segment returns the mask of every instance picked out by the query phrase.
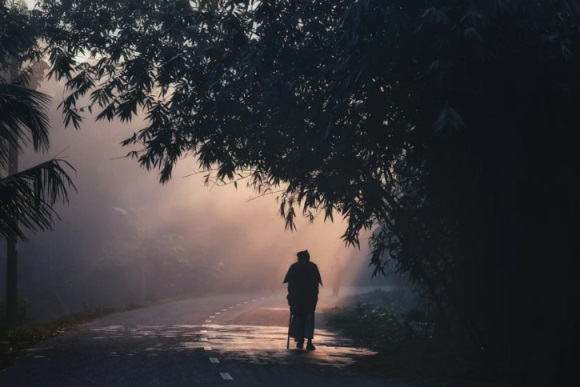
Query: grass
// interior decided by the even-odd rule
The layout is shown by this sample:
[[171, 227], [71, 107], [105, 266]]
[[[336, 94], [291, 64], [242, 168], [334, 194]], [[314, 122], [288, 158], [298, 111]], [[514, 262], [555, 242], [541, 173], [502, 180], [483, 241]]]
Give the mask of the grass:
[[12, 329], [8, 329], [4, 326], [0, 326], [0, 370], [4, 369], [9, 365], [22, 353], [36, 343], [49, 338], [71, 330], [80, 325], [89, 321], [115, 313], [139, 308], [141, 305], [127, 305], [127, 306], [112, 308], [102, 308], [70, 314], [48, 323], [42, 324], [26, 323]]
[[424, 310], [413, 305], [407, 298], [401, 302], [400, 296], [393, 292], [376, 291], [356, 296], [343, 301], [340, 306], [325, 312], [325, 319], [328, 325], [353, 340], [355, 345], [372, 349], [378, 354], [366, 358], [353, 366], [356, 370], [381, 376], [448, 382], [475, 383], [508, 383], [511, 379], [506, 370], [497, 364], [490, 364], [481, 350], [452, 338], [434, 334], [435, 324]]

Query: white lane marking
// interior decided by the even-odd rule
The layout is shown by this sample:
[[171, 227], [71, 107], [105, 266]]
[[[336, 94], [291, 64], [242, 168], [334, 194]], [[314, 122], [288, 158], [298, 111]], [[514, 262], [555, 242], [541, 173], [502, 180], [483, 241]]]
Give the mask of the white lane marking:
[[220, 374], [223, 380], [233, 380], [233, 378], [229, 373], [225, 372], [220, 372]]
[[252, 302], [256, 302], [258, 300], [254, 299], [253, 298]]
[[206, 333], [209, 331], [205, 330], [200, 330], [200, 333]]
[[216, 312], [215, 315], [217, 315], [221, 314], [221, 312]]
[[202, 337], [201, 336], [200, 341], [207, 342], [208, 340], [208, 338], [206, 337]]
[[204, 346], [203, 349], [207, 351], [211, 351], [212, 349], [212, 347], [210, 346]]
[[218, 358], [214, 357], [211, 357], [209, 358], [211, 363], [220, 363]]
[[[40, 347], [38, 348], [31, 348], [24, 350], [28, 352], [30, 352], [39, 351], [51, 349], [54, 347]], [[9, 344], [9, 342], [0, 342], [0, 344]]]
[[215, 315], [212, 315], [208, 317], [211, 319], [215, 318]]
[[235, 307], [231, 306], [227, 309], [233, 309]]
[[241, 304], [236, 304], [236, 306], [241, 306]]
[[226, 312], [228, 310], [226, 309], [222, 309], [222, 312]]
[[210, 319], [204, 321], [207, 323], [211, 323], [213, 321]]

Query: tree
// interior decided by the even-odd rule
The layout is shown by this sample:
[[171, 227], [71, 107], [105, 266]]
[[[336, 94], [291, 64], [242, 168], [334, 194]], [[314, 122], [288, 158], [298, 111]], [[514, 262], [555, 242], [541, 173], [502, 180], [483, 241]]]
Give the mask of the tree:
[[[310, 219], [321, 213], [330, 220], [336, 212], [348, 221], [343, 240], [358, 245], [361, 230], [373, 228], [371, 262], [379, 273], [391, 267], [408, 273], [437, 304], [443, 325], [484, 347], [487, 352], [544, 372], [546, 376], [570, 365], [577, 334], [579, 293], [575, 280], [580, 273], [575, 240], [578, 229], [579, 166], [570, 137], [579, 122], [574, 112], [580, 96], [578, 71], [580, 8], [578, 0], [459, 0], [338, 0], [333, 2], [224, 0], [127, 2], [74, 0], [40, 2], [53, 76], [67, 80], [68, 93], [62, 104], [66, 123], [80, 126], [82, 109], [100, 107], [99, 120], [128, 120], [143, 111], [149, 123], [122, 144], [141, 146], [130, 153], [147, 169], [159, 169], [161, 182], [169, 181], [174, 164], [182, 157], [195, 156], [207, 178], [225, 182], [242, 180], [262, 194], [280, 191], [280, 213], [292, 229], [297, 207]], [[77, 106], [79, 99], [89, 93], [90, 106]], [[79, 53], [89, 58], [78, 62]]]
[[20, 64], [35, 58], [36, 36], [28, 15], [13, 3], [0, 0], [0, 61], [0, 69], [7, 69], [9, 84], [4, 76], [0, 76], [0, 169], [4, 171], [0, 178], [0, 235], [7, 239], [7, 318], [8, 326], [16, 326], [17, 304], [17, 255], [16, 246], [17, 240], [26, 240], [26, 230], [41, 231], [51, 229], [56, 213], [52, 207], [57, 201], [68, 201], [67, 189], [75, 186], [64, 168], [71, 167], [66, 161], [55, 159], [50, 160], [22, 171], [18, 171], [18, 154], [22, 152], [26, 144], [31, 143], [36, 151], [47, 150], [49, 146], [49, 125], [46, 111], [49, 100], [48, 96], [21, 85], [30, 79], [32, 66], [19, 73]]

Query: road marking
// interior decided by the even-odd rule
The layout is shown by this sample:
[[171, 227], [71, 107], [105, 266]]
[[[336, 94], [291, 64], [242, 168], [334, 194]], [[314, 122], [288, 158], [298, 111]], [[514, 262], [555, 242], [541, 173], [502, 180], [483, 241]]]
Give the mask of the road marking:
[[235, 307], [231, 306], [227, 309], [231, 309]]
[[[38, 348], [31, 348], [25, 350], [28, 352], [39, 351], [51, 349], [54, 347], [40, 347]], [[0, 344], [9, 344], [9, 342], [0, 342]]]
[[223, 380], [233, 380], [233, 378], [229, 373], [225, 372], [220, 372], [220, 374]]
[[202, 348], [206, 351], [211, 351], [212, 349], [212, 347], [210, 346], [205, 346]]
[[206, 333], [209, 331], [205, 330], [200, 330], [200, 333]]
[[252, 302], [256, 302], [258, 300], [254, 299], [253, 298]]
[[244, 304], [248, 304], [248, 301], [245, 301]]
[[215, 318], [215, 315], [212, 315], [208, 317], [211, 319]]
[[226, 312], [228, 310], [226, 309], [222, 309], [222, 312]]
[[211, 363], [220, 363], [218, 358], [214, 357], [211, 357], [209, 358]]
[[213, 321], [210, 319], [204, 321], [207, 323], [211, 323]]
[[207, 342], [208, 340], [208, 338], [206, 337], [201, 337], [200, 340], [201, 341]]
[[221, 312], [216, 312], [215, 315], [217, 315], [221, 314]]

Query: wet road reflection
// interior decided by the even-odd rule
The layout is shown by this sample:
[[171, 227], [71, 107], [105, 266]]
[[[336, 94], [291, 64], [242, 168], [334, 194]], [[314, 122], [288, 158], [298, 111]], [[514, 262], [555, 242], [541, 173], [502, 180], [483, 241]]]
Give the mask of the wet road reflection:
[[216, 325], [206, 325], [208, 332], [215, 333], [215, 338], [210, 339], [213, 348], [227, 358], [259, 364], [292, 364], [305, 362], [311, 364], [339, 367], [353, 363], [357, 358], [374, 354], [372, 351], [359, 348], [353, 348], [348, 340], [338, 337], [335, 333], [323, 330], [316, 330], [315, 342], [317, 347], [316, 351], [309, 351], [292, 348], [294, 344], [291, 340], [291, 348], [287, 351], [286, 344], [287, 327], [246, 326], [230, 325], [226, 326]]
[[352, 347], [351, 342], [335, 333], [321, 329], [316, 329], [314, 342], [318, 348], [314, 351], [296, 349], [292, 340], [290, 349], [286, 349], [287, 327], [267, 326], [237, 325], [204, 324], [200, 325], [147, 326], [126, 327], [119, 324], [91, 329], [95, 340], [115, 338], [119, 344], [108, 356], [132, 356], [138, 353], [154, 356], [167, 351], [211, 350], [222, 358], [248, 363], [280, 365], [303, 364], [336, 367], [343, 367], [374, 353], [368, 349]]

